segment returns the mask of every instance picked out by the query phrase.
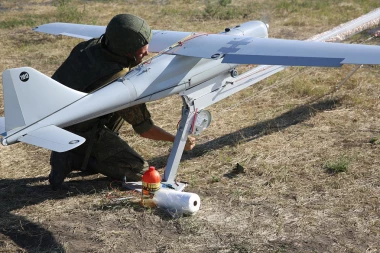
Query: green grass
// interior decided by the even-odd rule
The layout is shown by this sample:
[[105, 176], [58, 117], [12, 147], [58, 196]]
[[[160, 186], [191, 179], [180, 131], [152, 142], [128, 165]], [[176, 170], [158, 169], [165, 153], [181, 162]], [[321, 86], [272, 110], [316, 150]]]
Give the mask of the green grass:
[[210, 1], [207, 3], [203, 14], [204, 18], [209, 19], [222, 19], [227, 20], [247, 15], [246, 12], [245, 8], [238, 8], [235, 6], [230, 5], [231, 1], [226, 1], [221, 0], [217, 1]]
[[378, 2], [369, 0], [362, 0], [350, 1], [350, 3], [337, 0], [320, 0], [316, 1], [310, 0], [282, 0], [277, 2], [274, 8], [275, 10], [274, 15], [286, 16], [286, 20], [283, 25], [290, 26], [302, 26], [314, 24], [316, 26], [345, 22], [351, 19], [353, 15], [359, 16], [359, 13], [363, 10], [367, 12], [379, 7]]
[[0, 22], [0, 28], [3, 29], [12, 29], [16, 27], [25, 26], [32, 27], [36, 25], [36, 23], [34, 19], [30, 18], [24, 19], [12, 18], [12, 19], [1, 21]]
[[59, 0], [57, 4], [56, 3], [57, 8], [57, 12], [56, 17], [59, 22], [78, 23], [80, 23], [86, 16], [86, 6], [84, 3], [82, 6], [70, 0]]
[[0, 21], [0, 29], [13, 29], [19, 27], [26, 27], [30, 28], [42, 23], [46, 23], [48, 21], [52, 18], [52, 16], [44, 15], [29, 14], [25, 15], [12, 17], [11, 18]]
[[37, 26], [41, 24], [52, 22], [57, 22], [80, 23], [86, 19], [87, 15], [86, 4], [79, 4], [70, 0], [61, 0], [55, 3], [56, 10], [54, 12], [41, 14], [29, 14], [5, 17], [0, 22], [0, 29], [9, 29], [7, 30], [23, 27], [31, 28]]
[[215, 176], [212, 176], [211, 182], [213, 183], [220, 182], [220, 178]]
[[324, 168], [328, 173], [335, 174], [343, 172], [347, 172], [350, 162], [348, 158], [343, 156], [339, 157], [339, 158], [327, 161], [324, 165]]

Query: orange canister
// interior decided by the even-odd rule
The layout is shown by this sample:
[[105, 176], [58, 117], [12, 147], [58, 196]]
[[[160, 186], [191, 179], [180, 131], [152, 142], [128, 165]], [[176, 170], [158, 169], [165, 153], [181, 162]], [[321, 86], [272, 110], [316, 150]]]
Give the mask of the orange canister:
[[154, 193], [158, 190], [160, 189], [161, 183], [161, 177], [159, 173], [155, 168], [154, 166], [150, 166], [148, 170], [143, 174], [142, 179], [142, 197], [141, 201], [142, 205], [152, 207], [154, 206], [153, 199]]

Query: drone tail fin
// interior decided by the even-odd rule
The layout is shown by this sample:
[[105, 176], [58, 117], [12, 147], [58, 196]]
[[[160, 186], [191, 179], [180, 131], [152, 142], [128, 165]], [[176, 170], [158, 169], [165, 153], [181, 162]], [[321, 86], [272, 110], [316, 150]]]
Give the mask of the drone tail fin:
[[38, 121], [64, 107], [72, 103], [87, 94], [76, 91], [65, 86], [32, 68], [26, 67], [21, 68], [17, 68], [5, 70], [3, 73], [3, 86], [4, 104], [5, 118], [0, 119], [0, 134], [5, 131], [9, 131], [15, 128], [20, 127], [27, 126]]
[[[19, 141], [59, 152], [64, 152], [82, 144], [85, 140], [84, 138], [67, 131], [54, 125], [41, 125], [41, 127], [31, 127], [50, 115], [58, 111], [76, 101], [87, 94], [69, 88], [32, 68], [26, 67], [21, 68], [9, 69], [3, 72], [3, 88], [5, 117], [0, 117], [0, 127], [1, 143], [4, 145], [9, 145]], [[17, 132], [23, 131], [23, 134]]]

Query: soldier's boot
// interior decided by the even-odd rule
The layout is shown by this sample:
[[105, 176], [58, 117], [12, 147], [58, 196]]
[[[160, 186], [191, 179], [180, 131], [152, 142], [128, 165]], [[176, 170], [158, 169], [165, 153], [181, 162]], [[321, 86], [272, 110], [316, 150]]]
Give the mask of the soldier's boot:
[[51, 168], [51, 171], [49, 175], [49, 182], [53, 190], [55, 190], [59, 189], [62, 184], [67, 176], [72, 170], [73, 172], [74, 158], [74, 154], [71, 152], [66, 152], [60, 153], [52, 151], [50, 159]]

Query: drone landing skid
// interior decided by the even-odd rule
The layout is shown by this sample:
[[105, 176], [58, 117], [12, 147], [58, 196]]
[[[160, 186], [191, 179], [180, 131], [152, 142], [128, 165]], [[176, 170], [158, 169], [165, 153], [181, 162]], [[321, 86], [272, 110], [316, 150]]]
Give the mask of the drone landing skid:
[[[178, 182], [172, 183], [162, 182], [161, 184], [161, 188], [169, 189], [173, 189], [173, 190], [182, 192], [187, 185], [187, 183], [183, 182]], [[142, 190], [142, 182], [140, 181], [138, 182], [127, 182], [123, 183], [123, 187], [127, 188], [125, 189], [141, 192]]]

